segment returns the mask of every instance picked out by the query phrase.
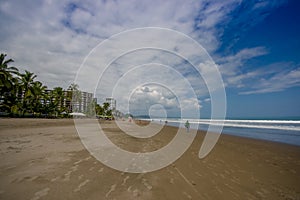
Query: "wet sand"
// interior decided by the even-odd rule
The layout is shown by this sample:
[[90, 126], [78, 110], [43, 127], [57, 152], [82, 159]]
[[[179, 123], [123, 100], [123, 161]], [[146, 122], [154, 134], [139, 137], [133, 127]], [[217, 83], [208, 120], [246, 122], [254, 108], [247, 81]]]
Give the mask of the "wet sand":
[[[200, 160], [198, 154], [205, 133], [199, 131], [191, 147], [174, 163], [158, 171], [141, 174], [135, 174], [120, 172], [106, 166], [92, 157], [82, 144], [78, 136], [72, 119], [0, 119], [0, 199], [130, 199], [278, 199], [300, 199], [300, 147], [270, 142], [231, 136], [222, 134], [217, 144], [208, 156]], [[160, 134], [148, 139], [138, 139], [124, 134], [112, 121], [105, 121], [100, 123], [107, 136], [121, 148], [135, 152], [144, 152], [156, 150], [167, 144], [173, 138], [178, 128], [165, 126]]]

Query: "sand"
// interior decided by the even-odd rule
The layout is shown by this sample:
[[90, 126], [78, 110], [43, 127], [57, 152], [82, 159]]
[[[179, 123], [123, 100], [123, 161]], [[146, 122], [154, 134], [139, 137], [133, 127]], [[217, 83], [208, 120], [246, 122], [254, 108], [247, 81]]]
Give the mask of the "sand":
[[[0, 119], [0, 199], [112, 199], [231, 199], [300, 199], [300, 147], [258, 140], [230, 136], [222, 134], [217, 144], [211, 153], [203, 159], [198, 159], [198, 152], [203, 139], [204, 133], [199, 131], [191, 147], [174, 163], [160, 170], [142, 174], [136, 174], [120, 172], [106, 166], [91, 156], [82, 144], [78, 136], [72, 119]], [[121, 132], [114, 122], [105, 121], [101, 123], [104, 131], [111, 140], [121, 148], [135, 152], [144, 152], [156, 150], [167, 144], [172, 138], [178, 129], [174, 127], [164, 127], [161, 133], [149, 139], [136, 139]]]

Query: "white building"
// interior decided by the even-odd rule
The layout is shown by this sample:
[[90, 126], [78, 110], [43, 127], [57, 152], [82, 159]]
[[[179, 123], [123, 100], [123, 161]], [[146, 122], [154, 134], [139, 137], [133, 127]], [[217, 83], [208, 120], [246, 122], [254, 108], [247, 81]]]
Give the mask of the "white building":
[[113, 112], [116, 111], [116, 101], [113, 97], [109, 97], [105, 99], [107, 100], [105, 102], [110, 104], [110, 105], [109, 109], [113, 111]]

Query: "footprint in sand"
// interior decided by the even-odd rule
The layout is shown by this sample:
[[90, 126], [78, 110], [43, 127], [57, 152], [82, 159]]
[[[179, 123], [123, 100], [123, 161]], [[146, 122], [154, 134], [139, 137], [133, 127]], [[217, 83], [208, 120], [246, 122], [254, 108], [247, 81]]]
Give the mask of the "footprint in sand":
[[117, 185], [115, 184], [113, 185], [112, 185], [110, 190], [107, 192], [105, 196], [106, 196], [106, 199], [110, 194], [111, 193], [115, 190]]
[[217, 186], [215, 186], [215, 189], [221, 194], [224, 192]]
[[34, 176], [32, 177], [31, 177], [27, 180], [32, 181], [33, 181], [40, 177], [41, 176]]
[[94, 167], [92, 167], [88, 170], [91, 171], [92, 171], [96, 168]]
[[9, 182], [12, 183], [16, 183], [14, 182], [19, 183], [23, 181], [23, 177], [20, 177], [16, 178]]
[[202, 177], [202, 176], [199, 172], [195, 172], [196, 175], [200, 177]]
[[83, 186], [84, 186], [89, 182], [91, 181], [88, 179], [79, 184], [77, 188], [72, 191], [77, 192], [79, 192]]
[[148, 182], [147, 184], [147, 179], [142, 179], [142, 182], [147, 189], [150, 190], [152, 189], [152, 187]]
[[214, 176], [218, 177], [218, 174], [214, 172], [212, 172]]
[[16, 165], [12, 166], [11, 166], [4, 169], [5, 170], [9, 170], [13, 169], [17, 167]]
[[20, 183], [26, 181], [33, 181], [37, 179], [38, 178], [40, 177], [38, 176], [29, 177], [31, 176], [26, 176], [24, 177], [20, 177], [13, 180], [10, 182], [13, 183], [15, 182]]
[[136, 197], [140, 195], [140, 193], [138, 189], [135, 189], [133, 192], [133, 196]]
[[104, 168], [102, 168], [98, 170], [99, 173], [103, 172]]
[[75, 162], [72, 164], [76, 165], [80, 164], [83, 160], [79, 160]]
[[91, 159], [93, 157], [90, 156], [88, 157], [87, 157], [83, 160], [86, 161], [87, 161]]
[[37, 200], [41, 198], [42, 197], [46, 196], [47, 195], [49, 190], [51, 190], [49, 188], [45, 188], [35, 193], [35, 196], [30, 200]]
[[81, 180], [83, 177], [83, 175], [79, 175], [81, 176], [78, 176], [78, 180]]
[[49, 181], [53, 182], [57, 181], [59, 178], [60, 177], [56, 177], [54, 178], [53, 178]]
[[64, 177], [66, 177], [62, 180], [65, 181], [70, 181], [70, 178], [72, 171], [68, 171], [68, 172], [64, 174]]
[[124, 186], [129, 178], [129, 176], [126, 176], [123, 180], [122, 186], [123, 184]]
[[70, 158], [66, 158], [62, 160], [62, 162], [66, 162], [70, 161]]
[[221, 177], [224, 179], [225, 179], [225, 175], [221, 173], [220, 176]]
[[231, 181], [239, 185], [240, 185], [240, 181], [237, 177], [233, 177], [229, 180]]
[[71, 171], [73, 171], [73, 172], [78, 170], [78, 165], [73, 166], [71, 167]]
[[64, 174], [65, 178], [64, 177], [63, 181], [70, 181], [70, 177], [72, 173], [78, 170], [78, 165], [74, 165], [76, 166], [73, 166], [69, 169], [72, 169], [68, 171], [68, 172]]
[[192, 199], [192, 196], [185, 192], [182, 193], [189, 199]]
[[174, 178], [171, 178], [169, 182], [171, 183], [169, 184], [174, 184]]
[[[75, 165], [77, 165], [84, 161], [87, 161], [92, 158], [91, 157], [90, 155], [89, 157], [87, 157], [83, 159], [81, 159], [73, 163]], [[94, 163], [95, 165], [95, 162]]]

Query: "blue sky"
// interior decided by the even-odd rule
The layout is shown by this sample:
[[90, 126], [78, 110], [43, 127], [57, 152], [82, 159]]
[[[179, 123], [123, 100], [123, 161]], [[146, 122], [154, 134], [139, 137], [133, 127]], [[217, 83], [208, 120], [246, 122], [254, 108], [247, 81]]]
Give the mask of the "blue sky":
[[[227, 116], [231, 118], [273, 118], [300, 116], [300, 15], [297, 13], [300, 7], [300, 2], [296, 0], [252, 1], [233, 0], [221, 1], [140, 1], [136, 0], [124, 1], [81, 1], [65, 0], [57, 1], [53, 0], [39, 1], [28, 0], [24, 1], [10, 0], [3, 0], [0, 5], [0, 51], [6, 54], [15, 60], [14, 64], [22, 70], [29, 70], [37, 74], [38, 78], [50, 88], [57, 86], [67, 87], [84, 68], [80, 67], [91, 51], [100, 43], [114, 35], [130, 29], [149, 27], [159, 27], [181, 32], [198, 42], [210, 55], [222, 77], [227, 98]], [[112, 85], [116, 86], [118, 106], [120, 110], [125, 112], [129, 102], [131, 111], [140, 114], [147, 114], [150, 107], [152, 114], [162, 114], [166, 111], [169, 116], [181, 115], [180, 108], [191, 113], [195, 108], [200, 109], [201, 117], [209, 117], [211, 107], [211, 99], [203, 78], [183, 59], [169, 52], [142, 50], [127, 54], [114, 61], [99, 82], [96, 90], [87, 83], [79, 86], [84, 90], [95, 92], [100, 104], [106, 96], [111, 96]], [[184, 40], [169, 41], [165, 35], [161, 35], [160, 45], [173, 48], [174, 52], [185, 54], [193, 59], [195, 55]], [[119, 47], [131, 45], [143, 36], [138, 36], [130, 41], [121, 41], [113, 47], [108, 46], [103, 54], [108, 55], [116, 53]], [[92, 61], [98, 57], [90, 57], [88, 62], [92, 68], [86, 74], [90, 73], [94, 70], [104, 70], [103, 66], [104, 60], [99, 59]], [[163, 86], [158, 84], [143, 84], [143, 80], [163, 80]], [[171, 66], [171, 68], [158, 65], [144, 65], [148, 63], [158, 63]], [[86, 78], [84, 82], [98, 82], [94, 79]], [[124, 89], [133, 89], [130, 97]], [[185, 87], [189, 87], [186, 81], [190, 84], [193, 91], [189, 92]], [[142, 65], [141, 69], [130, 68], [130, 66]], [[209, 71], [211, 65], [207, 65], [202, 68]], [[179, 100], [185, 98], [184, 102], [179, 106]], [[196, 100], [192, 98], [194, 92], [196, 96]], [[165, 111], [160, 110], [163, 106]]]
[[[299, 75], [300, 57], [300, 25], [299, 27], [300, 18], [298, 11], [300, 5], [300, 1], [288, 1], [279, 7], [270, 11], [263, 21], [254, 25], [250, 28], [237, 33], [239, 38], [230, 49], [232, 51], [237, 51], [241, 48], [255, 46], [262, 46], [267, 49], [268, 53], [264, 55], [248, 61], [243, 68], [248, 71], [265, 68], [259, 79], [253, 79], [248, 85], [248, 89], [253, 87], [257, 88], [263, 85], [269, 86], [253, 92], [248, 95], [236, 95], [242, 91], [232, 88], [227, 90], [229, 116], [238, 116], [243, 117], [247, 116], [255, 118], [256, 116], [261, 117], [274, 117], [299, 116], [300, 110], [300, 96], [299, 83], [296, 79], [293, 84], [289, 76], [296, 76], [299, 81]], [[229, 26], [227, 34], [223, 35], [224, 41], [228, 41], [228, 37], [237, 29], [234, 24], [233, 27]], [[226, 51], [226, 42], [221, 49], [221, 51]], [[264, 72], [275, 70], [270, 74]], [[261, 79], [269, 83], [263, 84]], [[296, 73], [290, 74], [294, 71]]]

